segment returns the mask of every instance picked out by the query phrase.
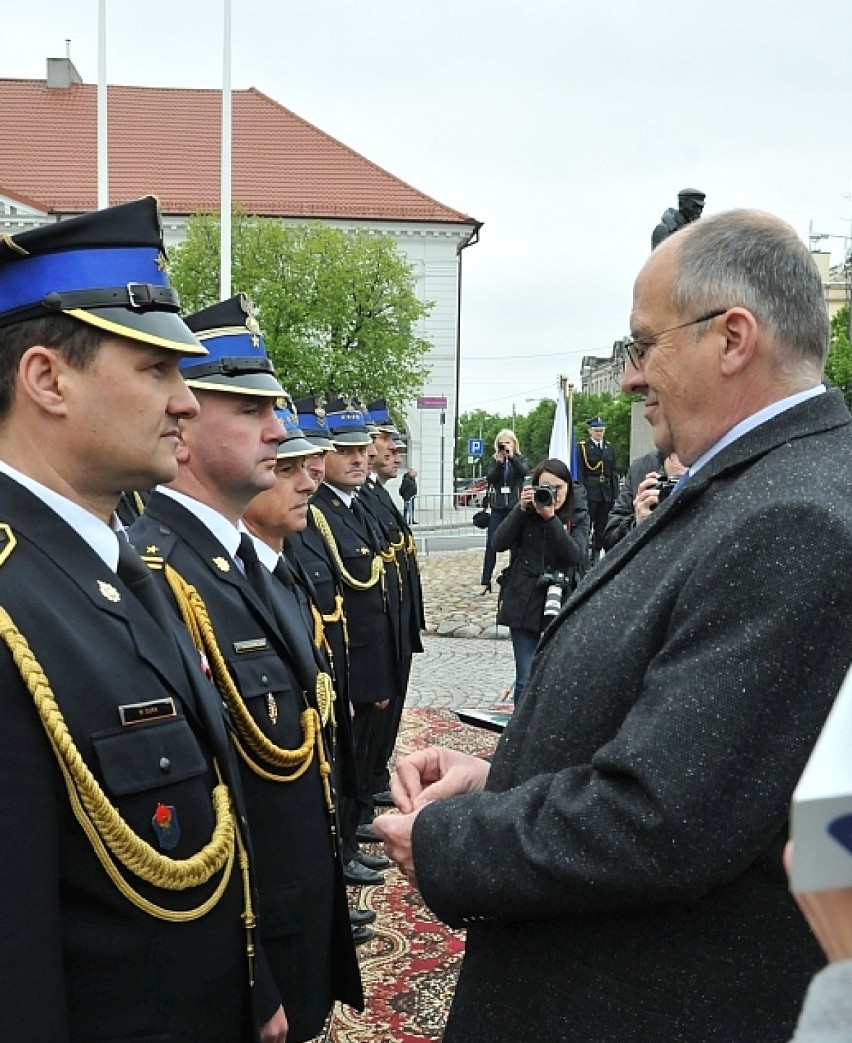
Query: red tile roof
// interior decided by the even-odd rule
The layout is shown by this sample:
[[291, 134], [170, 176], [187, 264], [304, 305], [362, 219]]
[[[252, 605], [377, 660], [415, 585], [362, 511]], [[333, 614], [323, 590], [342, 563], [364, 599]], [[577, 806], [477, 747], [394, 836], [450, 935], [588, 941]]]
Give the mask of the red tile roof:
[[[233, 92], [233, 150], [232, 197], [246, 212], [268, 216], [466, 223], [478, 222], [418, 191], [253, 88]], [[197, 210], [219, 211], [221, 93], [215, 90], [175, 89], [110, 86], [108, 90], [110, 204], [119, 204], [152, 192], [158, 197], [164, 214], [189, 214]], [[44, 81], [0, 79], [0, 193], [50, 212], [75, 213], [96, 209], [96, 85], [76, 84], [66, 88], [48, 88]]]

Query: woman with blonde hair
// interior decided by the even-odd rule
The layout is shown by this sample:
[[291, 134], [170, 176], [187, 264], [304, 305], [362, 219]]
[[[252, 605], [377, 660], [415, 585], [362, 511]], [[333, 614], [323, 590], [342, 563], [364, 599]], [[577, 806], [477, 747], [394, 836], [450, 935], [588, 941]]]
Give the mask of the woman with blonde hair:
[[480, 596], [492, 592], [492, 578], [496, 560], [496, 552], [493, 546], [494, 533], [512, 509], [519, 501], [524, 479], [529, 470], [526, 459], [520, 454], [520, 447], [514, 431], [502, 428], [494, 439], [495, 450], [487, 474], [487, 493], [486, 500], [490, 513], [481, 578]]

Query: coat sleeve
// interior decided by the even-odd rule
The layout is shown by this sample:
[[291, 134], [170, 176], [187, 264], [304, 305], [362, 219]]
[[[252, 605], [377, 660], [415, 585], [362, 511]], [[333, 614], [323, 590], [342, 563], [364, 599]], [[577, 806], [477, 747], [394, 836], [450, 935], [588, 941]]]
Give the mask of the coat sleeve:
[[492, 536], [492, 547], [498, 552], [512, 550], [519, 541], [524, 527], [525, 519], [525, 511], [517, 504], [502, 521]]

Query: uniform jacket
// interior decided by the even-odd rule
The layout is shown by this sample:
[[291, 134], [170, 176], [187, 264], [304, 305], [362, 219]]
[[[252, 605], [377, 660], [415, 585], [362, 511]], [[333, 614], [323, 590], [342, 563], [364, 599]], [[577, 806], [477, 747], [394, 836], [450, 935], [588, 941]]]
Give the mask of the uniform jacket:
[[[387, 575], [368, 589], [359, 589], [343, 582], [343, 588], [349, 638], [349, 690], [351, 702], [370, 704], [386, 699], [401, 698], [403, 693], [399, 657], [399, 610], [394, 576], [389, 580]], [[359, 582], [369, 581], [372, 561], [381, 548], [378, 539], [327, 484], [321, 484], [312, 500], [312, 505], [320, 511], [331, 529], [339, 555], [347, 572]]]
[[600, 449], [591, 438], [581, 442], [578, 447], [578, 459], [581, 481], [585, 487], [587, 496], [590, 503], [602, 501], [613, 502], [618, 492], [618, 478], [616, 467], [615, 451], [610, 442], [604, 440]]
[[[319, 1032], [333, 999], [340, 998], [353, 1005], [362, 1005], [360, 983], [352, 946], [341, 867], [332, 840], [316, 757], [312, 765], [296, 782], [274, 782], [261, 777], [240, 759], [261, 893], [260, 930], [290, 1025], [290, 1039], [307, 1039]], [[312, 643], [297, 606], [284, 604], [281, 590], [268, 583], [277, 599], [272, 617], [222, 545], [197, 517], [175, 500], [159, 492], [153, 492], [144, 515], [129, 532], [141, 555], [161, 557], [199, 591], [211, 618], [218, 643], [232, 677], [252, 717], [265, 736], [281, 748], [294, 749], [303, 743], [299, 715], [309, 705], [315, 705], [316, 662]], [[276, 774], [283, 770], [261, 764]]]
[[570, 533], [558, 516], [546, 520], [533, 510], [526, 510], [517, 505], [500, 525], [492, 541], [496, 552], [511, 551], [510, 564], [501, 577], [497, 623], [540, 633], [543, 628], [543, 613], [547, 584], [540, 581], [544, 575], [559, 571], [566, 576], [566, 592], [574, 588], [587, 560], [589, 518], [587, 508], [577, 505], [572, 513]]
[[852, 601], [852, 428], [842, 397], [834, 390], [787, 410], [723, 449], [591, 570], [541, 641], [525, 698], [500, 739], [485, 793], [434, 802], [418, 814], [413, 833], [416, 874], [424, 898], [439, 917], [453, 924], [470, 923], [466, 952], [445, 1043], [537, 1040], [606, 1043], [732, 1043], [775, 1043], [789, 1039], [809, 979], [821, 963], [821, 953], [789, 894], [781, 862], [790, 797], [848, 667]]
[[[0, 895], [3, 944], [0, 948], [0, 1039], [112, 1043], [252, 1040], [254, 1033], [248, 995], [241, 875], [236, 865], [221, 902], [202, 918], [180, 924], [156, 918], [133, 906], [110, 880], [73, 814], [66, 787], [33, 702], [5, 644], [0, 644], [0, 688], [3, 700], [3, 726], [0, 730], [0, 818], [6, 850], [0, 861]], [[152, 822], [159, 804], [171, 809], [180, 834], [177, 846], [160, 852], [178, 860], [188, 858], [210, 841], [214, 823], [211, 794], [216, 782], [214, 756], [244, 822], [244, 803], [219, 701], [181, 627], [168, 636], [93, 550], [56, 513], [11, 479], [0, 475], [0, 518], [3, 541], [0, 570], [0, 602], [26, 639], [46, 674], [77, 750], [112, 804], [139, 837], [160, 850]], [[222, 875], [188, 891], [166, 891], [150, 886], [123, 869], [122, 875], [146, 898], [175, 911], [198, 906], [210, 896]], [[125, 710], [137, 723], [123, 725], [120, 708], [143, 703], [145, 716]], [[175, 715], [169, 717], [167, 700], [173, 700]]]
[[370, 507], [382, 528], [390, 548], [394, 550], [399, 578], [400, 599], [400, 656], [410, 658], [413, 653], [423, 651], [421, 632], [425, 627], [425, 618], [419, 570], [412, 533], [382, 482], [378, 480], [365, 484], [362, 493], [366, 491]]

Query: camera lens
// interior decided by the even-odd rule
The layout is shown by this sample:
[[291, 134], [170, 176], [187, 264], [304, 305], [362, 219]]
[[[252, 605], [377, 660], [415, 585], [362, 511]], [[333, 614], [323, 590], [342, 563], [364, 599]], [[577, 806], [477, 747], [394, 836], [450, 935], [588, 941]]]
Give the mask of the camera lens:
[[535, 503], [542, 506], [550, 506], [553, 502], [554, 497], [552, 488], [545, 485], [541, 486], [535, 487], [533, 497]]

